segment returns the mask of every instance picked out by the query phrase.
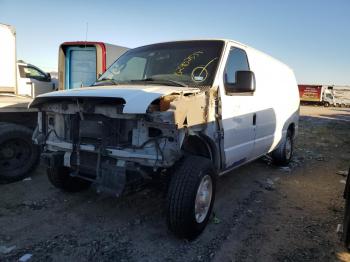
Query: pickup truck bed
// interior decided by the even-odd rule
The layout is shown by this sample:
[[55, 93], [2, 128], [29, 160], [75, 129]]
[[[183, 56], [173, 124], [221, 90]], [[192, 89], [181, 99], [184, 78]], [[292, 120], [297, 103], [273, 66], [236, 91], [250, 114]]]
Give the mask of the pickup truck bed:
[[[19, 112], [35, 112], [38, 110], [34, 109], [28, 109], [29, 104], [32, 100], [32, 98], [18, 96], [10, 94], [0, 94], [0, 113]], [[0, 115], [0, 119], [1, 121], [1, 117]]]

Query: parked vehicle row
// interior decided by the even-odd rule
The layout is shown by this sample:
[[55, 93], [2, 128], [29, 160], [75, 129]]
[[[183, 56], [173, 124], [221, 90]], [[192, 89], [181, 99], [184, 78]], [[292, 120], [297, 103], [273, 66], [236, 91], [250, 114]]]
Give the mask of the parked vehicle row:
[[8, 182], [19, 180], [29, 175], [29, 173], [37, 164], [39, 160], [39, 147], [32, 143], [32, 135], [37, 123], [37, 109], [28, 109], [28, 104], [36, 97], [41, 94], [61, 89], [80, 87], [82, 83], [90, 84], [95, 81], [98, 76], [105, 71], [107, 67], [121, 54], [125, 52], [126, 48], [99, 42], [74, 42], [64, 43], [60, 46], [59, 53], [59, 73], [61, 81], [67, 81], [68, 85], [64, 85], [63, 82], [59, 84], [57, 79], [52, 79], [50, 74], [33, 65], [17, 59], [16, 54], [16, 32], [14, 27], [9, 25], [0, 24], [0, 101], [0, 180]]

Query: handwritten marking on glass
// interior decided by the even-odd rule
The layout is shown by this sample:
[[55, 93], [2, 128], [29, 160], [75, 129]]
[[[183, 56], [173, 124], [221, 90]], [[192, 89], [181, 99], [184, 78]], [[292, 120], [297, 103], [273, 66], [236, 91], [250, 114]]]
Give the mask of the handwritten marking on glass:
[[200, 55], [204, 53], [203, 51], [199, 51], [195, 52], [186, 57], [176, 69], [174, 74], [181, 75], [183, 74], [183, 70], [187, 68], [191, 63], [194, 60]]
[[193, 81], [198, 82], [204, 82], [207, 78], [209, 74], [207, 68], [211, 63], [217, 59], [219, 58], [217, 57], [210, 61], [204, 66], [200, 66], [196, 67], [192, 70], [191, 77]]

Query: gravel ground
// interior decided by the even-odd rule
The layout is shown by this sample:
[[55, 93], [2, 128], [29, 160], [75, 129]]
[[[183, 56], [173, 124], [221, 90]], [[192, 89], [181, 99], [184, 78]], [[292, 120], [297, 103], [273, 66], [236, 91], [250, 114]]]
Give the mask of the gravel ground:
[[40, 165], [29, 179], [15, 183], [0, 186], [0, 261], [16, 261], [25, 254], [32, 254], [30, 261], [350, 261], [350, 257], [343, 248], [336, 232], [337, 225], [342, 221], [344, 203], [342, 197], [345, 177], [336, 172], [349, 169], [350, 160], [350, 110], [318, 107], [302, 106], [299, 135], [297, 142], [294, 161], [286, 168], [281, 168], [271, 165], [268, 158], [261, 159], [235, 170], [219, 179], [214, 214], [207, 228], [199, 238], [192, 242], [176, 239], [166, 228], [164, 211], [165, 199], [163, 191], [153, 187], [118, 199], [96, 194], [93, 189], [75, 194], [63, 193], [51, 186], [46, 177], [44, 168]]

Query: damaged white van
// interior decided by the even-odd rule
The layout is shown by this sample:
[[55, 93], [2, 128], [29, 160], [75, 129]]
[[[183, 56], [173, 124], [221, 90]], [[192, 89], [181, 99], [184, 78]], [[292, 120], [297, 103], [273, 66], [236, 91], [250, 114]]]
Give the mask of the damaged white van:
[[38, 96], [29, 106], [39, 109], [38, 126], [33, 136], [34, 141], [44, 147], [43, 157], [46, 161], [48, 178], [53, 185], [67, 191], [77, 191], [94, 184], [99, 192], [107, 192], [118, 196], [146, 181], [168, 177], [167, 220], [169, 229], [180, 237], [193, 239], [203, 231], [209, 219], [214, 201], [217, 177], [239, 166], [254, 160], [269, 153], [277, 164], [286, 165], [292, 159], [294, 140], [298, 130], [299, 106], [298, 87], [292, 70], [282, 63], [265, 54], [247, 46], [230, 40], [195, 40], [162, 43], [144, 46], [127, 51], [100, 77], [92, 87], [50, 93]]

